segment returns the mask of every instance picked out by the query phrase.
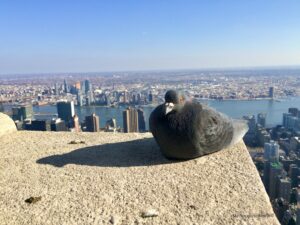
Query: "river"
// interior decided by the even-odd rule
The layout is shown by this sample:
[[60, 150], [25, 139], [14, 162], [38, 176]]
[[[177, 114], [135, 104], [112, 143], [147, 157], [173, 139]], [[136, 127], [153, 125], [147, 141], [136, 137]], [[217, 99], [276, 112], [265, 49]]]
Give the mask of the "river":
[[[255, 115], [259, 113], [266, 113], [267, 117], [266, 122], [268, 127], [283, 123], [282, 122], [282, 114], [288, 111], [288, 107], [296, 107], [300, 108], [300, 97], [293, 97], [293, 98], [277, 100], [225, 100], [221, 101], [215, 100], [200, 100], [204, 103], [233, 118], [241, 118], [245, 115]], [[76, 114], [77, 114], [82, 122], [86, 116], [95, 113], [100, 117], [100, 126], [104, 127], [107, 120], [111, 118], [116, 118], [118, 126], [123, 127], [122, 118], [122, 111], [126, 108], [122, 107], [112, 108], [108, 107], [92, 106], [87, 106], [83, 107], [75, 107]], [[57, 114], [56, 106], [52, 105], [47, 105], [45, 106], [34, 106], [33, 109], [36, 114]], [[154, 106], [143, 106], [146, 121], [146, 125], [148, 128], [148, 119], [151, 112], [154, 108]]]

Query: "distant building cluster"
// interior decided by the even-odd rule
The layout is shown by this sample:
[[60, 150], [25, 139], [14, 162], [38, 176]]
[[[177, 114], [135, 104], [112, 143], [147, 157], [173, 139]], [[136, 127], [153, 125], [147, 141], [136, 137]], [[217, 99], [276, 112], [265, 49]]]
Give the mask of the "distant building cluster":
[[299, 127], [300, 115], [300, 110], [297, 108], [289, 108], [288, 113], [284, 113], [283, 116], [282, 124], [272, 128], [266, 128], [266, 114], [258, 114], [256, 120], [254, 116], [243, 117], [248, 121], [249, 126], [249, 130], [244, 139], [246, 144], [253, 147], [263, 147], [263, 152], [256, 152], [252, 157], [260, 174], [266, 190], [272, 203], [274, 211], [278, 218], [281, 224], [300, 224], [300, 131]]
[[150, 91], [138, 91], [134, 90], [130, 91], [124, 90], [125, 91], [115, 90], [109, 90], [93, 89], [90, 81], [86, 80], [82, 82], [77, 82], [73, 85], [68, 85], [66, 80], [64, 80], [64, 88], [58, 89], [59, 85], [55, 83], [55, 93], [59, 94], [63, 94], [67, 95], [69, 93], [76, 97], [74, 100], [77, 106], [88, 106], [92, 105], [105, 106], [127, 106], [138, 105], [157, 104], [157, 96]]
[[78, 117], [75, 113], [74, 101], [57, 101], [57, 116], [51, 116], [47, 118], [43, 119], [38, 119], [34, 118], [33, 110], [31, 105], [23, 105], [16, 107], [12, 107], [12, 117], [15, 122], [18, 129], [41, 131], [66, 131], [79, 132], [83, 131], [88, 132], [98, 132], [102, 131], [111, 132], [123, 132], [127, 133], [132, 132], [146, 132], [146, 124], [143, 110], [141, 108], [129, 107], [123, 111], [123, 124], [124, 130], [117, 126], [116, 118], [112, 118], [106, 121], [105, 127], [101, 128], [100, 125], [100, 118], [94, 112], [91, 116], [86, 116], [84, 121], [80, 122]]
[[[142, 105], [157, 103], [157, 96], [150, 91], [113, 91], [94, 89], [92, 84], [88, 79], [81, 82], [77, 81], [73, 85], [69, 85], [65, 79], [63, 84], [55, 83], [54, 88], [46, 92], [53, 94], [57, 97], [55, 102], [57, 110], [57, 115], [34, 115], [33, 111], [33, 107], [31, 103], [22, 103], [12, 108], [11, 116], [15, 122], [18, 129], [48, 131], [66, 131], [81, 132], [79, 131], [94, 132], [104, 131], [111, 132], [145, 132], [146, 128], [144, 114], [143, 110], [137, 106]], [[123, 124], [124, 130], [117, 126], [116, 118], [112, 118], [105, 122], [105, 127], [100, 127], [100, 118], [94, 113], [91, 115], [85, 117], [84, 121], [79, 121], [78, 117], [75, 113], [75, 106], [80, 107], [91, 105], [97, 105], [114, 107], [119, 105], [127, 107], [123, 113]], [[38, 96], [39, 105], [42, 105], [43, 98], [42, 96]], [[1, 102], [0, 109], [4, 111], [4, 108]]]
[[29, 103], [35, 105], [43, 105], [50, 104], [54, 105], [63, 98], [73, 102], [79, 106], [99, 105], [106, 106], [159, 104], [163, 99], [163, 95], [167, 89], [171, 89], [184, 90], [186, 95], [198, 99], [236, 100], [267, 99], [278, 99], [293, 96], [300, 96], [299, 78], [296, 72], [291, 73], [287, 71], [280, 73], [280, 71], [254, 71], [179, 71], [127, 73], [123, 72], [118, 73], [96, 74], [54, 74], [46, 79], [41, 76], [26, 76], [26, 79], [14, 79], [10, 76], [2, 76], [0, 87], [0, 102], [18, 104]]

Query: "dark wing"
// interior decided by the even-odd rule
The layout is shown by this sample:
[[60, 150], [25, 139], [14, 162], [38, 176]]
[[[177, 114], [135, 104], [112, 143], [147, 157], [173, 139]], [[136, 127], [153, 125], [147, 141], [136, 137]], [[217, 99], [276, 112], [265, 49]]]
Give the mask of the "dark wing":
[[198, 117], [197, 126], [198, 133], [197, 134], [199, 147], [203, 150], [205, 154], [211, 153], [222, 149], [226, 147], [230, 144], [233, 137], [233, 129], [232, 120], [224, 114], [220, 113], [213, 109], [207, 106], [203, 105], [202, 110]]
[[157, 131], [160, 121], [162, 118], [164, 114], [163, 113], [163, 105], [160, 105], [156, 107], [151, 113], [149, 119], [149, 128], [154, 137], [156, 137], [157, 133]]

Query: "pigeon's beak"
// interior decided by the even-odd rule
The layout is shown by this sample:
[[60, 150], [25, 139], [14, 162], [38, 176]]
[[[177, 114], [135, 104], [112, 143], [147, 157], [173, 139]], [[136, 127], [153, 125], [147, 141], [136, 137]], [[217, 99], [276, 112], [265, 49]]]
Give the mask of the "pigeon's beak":
[[165, 103], [165, 115], [166, 115], [172, 111], [174, 107], [174, 104], [172, 103], [167, 103], [169, 102]]

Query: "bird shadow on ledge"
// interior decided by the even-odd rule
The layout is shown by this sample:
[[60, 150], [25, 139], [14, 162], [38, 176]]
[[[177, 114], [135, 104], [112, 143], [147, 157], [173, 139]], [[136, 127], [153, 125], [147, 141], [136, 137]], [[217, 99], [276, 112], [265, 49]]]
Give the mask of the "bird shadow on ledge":
[[109, 143], [101, 145], [91, 146], [77, 149], [65, 154], [48, 156], [37, 160], [36, 162], [39, 164], [47, 164], [52, 165], [56, 167], [62, 167], [68, 164], [85, 165], [91, 166], [108, 167], [122, 167], [143, 166], [147, 166], [180, 162], [180, 160], [169, 160], [164, 157], [161, 153], [158, 146], [153, 138], [145, 138], [131, 141], [115, 143]]

